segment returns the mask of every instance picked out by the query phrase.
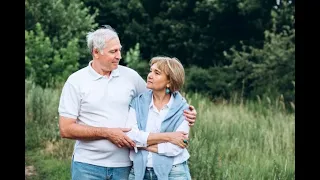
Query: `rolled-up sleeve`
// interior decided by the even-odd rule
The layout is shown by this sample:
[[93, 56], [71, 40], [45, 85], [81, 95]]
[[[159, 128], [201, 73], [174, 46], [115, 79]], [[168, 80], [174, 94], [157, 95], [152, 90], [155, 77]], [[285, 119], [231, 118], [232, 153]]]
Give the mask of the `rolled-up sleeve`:
[[140, 131], [138, 128], [136, 117], [136, 113], [134, 109], [130, 107], [128, 117], [126, 124], [126, 127], [131, 129], [130, 131], [126, 133], [127, 136], [136, 143], [136, 147], [147, 147], [147, 141], [149, 134], [149, 132]]
[[70, 118], [77, 119], [78, 115], [79, 115], [80, 105], [80, 94], [78, 89], [73, 85], [67, 81], [64, 86], [61, 93], [59, 105], [58, 109], [59, 115], [65, 117]]
[[[181, 148], [181, 147], [171, 143], [167, 142], [163, 143], [159, 143], [158, 146], [158, 154], [164, 155], [167, 156], [176, 156], [183, 152], [184, 148]], [[181, 124], [177, 129], [176, 131], [183, 131], [189, 133], [189, 130], [190, 128], [188, 124], [188, 121], [184, 120]]]

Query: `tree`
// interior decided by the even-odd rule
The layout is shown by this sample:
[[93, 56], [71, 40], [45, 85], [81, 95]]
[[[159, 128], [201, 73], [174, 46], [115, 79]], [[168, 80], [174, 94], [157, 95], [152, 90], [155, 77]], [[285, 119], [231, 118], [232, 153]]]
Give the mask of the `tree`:
[[134, 48], [130, 48], [129, 51], [127, 51], [125, 58], [125, 60], [124, 60], [127, 65], [127, 67], [129, 67], [137, 71], [142, 78], [146, 80], [147, 79], [148, 69], [149, 66], [147, 62], [142, 60], [140, 54], [140, 45], [141, 44], [137, 43]]
[[[40, 0], [25, 0], [25, 31], [26, 55], [25, 59], [26, 67], [25, 77], [32, 76], [37, 79], [36, 81], [42, 85], [49, 83], [48, 78], [53, 79], [50, 81], [60, 81], [66, 76], [60, 74], [70, 73], [78, 68], [79, 64], [86, 64], [91, 57], [86, 47], [85, 37], [87, 32], [95, 28], [97, 25], [93, 20], [98, 13], [96, 10], [93, 14], [89, 14], [89, 9], [85, 7], [83, 3], [79, 0], [48, 0], [44, 1]], [[51, 72], [50, 77], [45, 77], [45, 75], [39, 75], [45, 72], [37, 72], [45, 70], [47, 72]]]
[[52, 42], [49, 37], [45, 35], [39, 22], [36, 25], [35, 31], [25, 31], [25, 69], [25, 78], [31, 77], [35, 83], [43, 87], [51, 87], [55, 85], [60, 82], [64, 81], [71, 73], [77, 70], [79, 65], [78, 61], [80, 53], [78, 51], [79, 47], [78, 43], [78, 39], [75, 38], [69, 41], [66, 47], [61, 47], [58, 49], [53, 49]]
[[238, 43], [241, 41], [254, 47], [261, 48], [263, 44], [264, 36], [264, 30], [271, 28], [270, 11], [276, 3], [276, 1], [257, 0], [186, 0], [127, 0], [111, 1], [85, 0], [85, 5], [99, 9], [100, 14], [96, 18], [99, 25], [108, 24], [114, 27], [119, 32], [124, 51], [133, 46], [138, 42], [140, 43], [141, 55], [142, 59], [148, 60], [154, 56], [159, 55], [174, 56], [179, 58], [185, 67], [193, 65], [200, 67], [206, 68], [210, 66], [218, 66], [229, 65], [231, 62], [223, 56], [223, 51], [234, 45], [238, 48], [242, 46]]
[[240, 91], [241, 87], [245, 87], [244, 92], [247, 97], [253, 97], [257, 95], [278, 96], [283, 95], [287, 102], [295, 102], [294, 86], [295, 76], [295, 45], [294, 12], [294, 6], [289, 2], [282, 1], [281, 5], [276, 7], [271, 11], [272, 21], [272, 26], [271, 30], [265, 30], [265, 41], [262, 48], [256, 48], [249, 45], [242, 45], [242, 50], [238, 51], [233, 47], [229, 53], [225, 52], [225, 57], [233, 62], [229, 67], [235, 74], [233, 86]]

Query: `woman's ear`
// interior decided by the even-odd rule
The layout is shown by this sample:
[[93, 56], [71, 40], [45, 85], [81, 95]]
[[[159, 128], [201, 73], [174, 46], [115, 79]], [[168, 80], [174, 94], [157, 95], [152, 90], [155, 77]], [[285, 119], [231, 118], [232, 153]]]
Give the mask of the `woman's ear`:
[[170, 82], [169, 80], [166, 86], [168, 88], [170, 88]]

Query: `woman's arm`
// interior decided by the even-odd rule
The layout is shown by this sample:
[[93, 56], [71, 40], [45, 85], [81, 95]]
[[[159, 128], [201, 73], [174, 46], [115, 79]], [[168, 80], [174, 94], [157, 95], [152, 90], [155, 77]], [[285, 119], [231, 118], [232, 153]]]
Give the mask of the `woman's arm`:
[[[164, 142], [166, 143], [161, 143], [157, 145], [152, 145], [147, 147], [146, 150], [163, 155], [168, 156], [176, 156], [183, 152], [183, 148], [180, 148], [182, 147], [176, 145], [169, 142]], [[182, 131], [189, 132], [190, 126], [189, 127], [189, 122], [185, 121], [183, 121], [179, 127], [178, 126], [177, 131]], [[184, 144], [184, 146], [187, 146], [187, 144], [185, 144], [182, 142], [180, 142]]]
[[131, 131], [130, 131], [125, 134], [136, 143], [136, 147], [146, 147], [151, 145], [156, 144], [167, 142], [170, 142], [179, 146], [182, 148], [186, 147], [185, 146], [183, 142], [182, 144], [183, 139], [187, 139], [187, 132], [178, 131], [174, 132], [158, 133], [151, 133], [142, 131], [138, 129], [138, 127], [136, 117], [136, 113], [134, 109], [130, 108], [128, 117], [126, 125], [126, 127], [131, 128]]

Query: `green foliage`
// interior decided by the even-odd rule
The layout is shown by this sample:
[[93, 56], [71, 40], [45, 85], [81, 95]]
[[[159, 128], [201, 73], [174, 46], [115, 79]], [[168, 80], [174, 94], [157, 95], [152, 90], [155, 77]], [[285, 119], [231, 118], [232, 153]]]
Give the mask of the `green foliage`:
[[36, 25], [35, 31], [25, 31], [25, 67], [26, 69], [25, 74], [25, 78], [29, 77], [33, 78], [35, 83], [41, 85], [42, 87], [49, 86], [54, 86], [58, 82], [65, 80], [70, 74], [78, 69], [78, 62], [79, 56], [78, 47], [78, 39], [76, 38], [71, 39], [65, 47], [61, 46], [56, 49], [52, 46], [53, 42], [57, 40], [55, 38], [52, 43], [49, 37], [45, 35], [40, 24], [38, 22]]
[[26, 107], [25, 121], [26, 127], [26, 144], [28, 144], [25, 149], [32, 149], [36, 147], [43, 147], [46, 141], [57, 141], [60, 137], [59, 129], [58, 124], [58, 111], [57, 111], [59, 100], [61, 90], [57, 90], [49, 88], [43, 88], [34, 84], [32, 81], [26, 81], [25, 84], [26, 89], [25, 90], [25, 99]]
[[[26, 96], [25, 145], [27, 164], [34, 165], [38, 174], [31, 179], [70, 179], [70, 160], [74, 141], [60, 138], [59, 133], [57, 108], [61, 89], [53, 89], [44, 87], [57, 87], [73, 72], [87, 64], [91, 57], [86, 48], [85, 34], [99, 25], [109, 24], [117, 30], [125, 52], [124, 63], [138, 72], [145, 79], [148, 71], [148, 59], [157, 55], [177, 56], [182, 62], [186, 70], [186, 83], [184, 89], [188, 102], [196, 107], [198, 113], [196, 126], [191, 128], [189, 149], [190, 154], [189, 165], [193, 179], [295, 179], [295, 145], [294, 114], [285, 112], [289, 105], [294, 111], [295, 93], [295, 1], [283, 0], [276, 6], [276, 1], [254, 0], [199, 0], [193, 1], [171, 0], [122, 0], [116, 1], [82, 0], [25, 0], [25, 78], [33, 80], [34, 83], [27, 81], [26, 88]], [[198, 92], [202, 94], [194, 94], [190, 92]]]
[[277, 6], [271, 11], [272, 23], [272, 27], [264, 32], [265, 36], [263, 45], [261, 48], [250, 45], [246, 45], [241, 41], [241, 48], [240, 50], [235, 46], [224, 52], [224, 55], [231, 65], [210, 67], [206, 69], [195, 67], [188, 68], [186, 71], [186, 84], [185, 88], [187, 92], [197, 92], [208, 95], [211, 98], [223, 97], [228, 99], [233, 96], [240, 96], [240, 99], [247, 98], [254, 99], [258, 96], [264, 99], [268, 98], [275, 99], [281, 97], [288, 110], [294, 110], [295, 94], [295, 89], [294, 85], [295, 77], [295, 45], [294, 12], [294, 5], [282, 1], [281, 6]]
[[187, 93], [191, 92], [195, 92], [202, 93], [200, 94], [206, 93], [209, 88], [209, 86], [207, 82], [211, 81], [211, 77], [207, 69], [200, 68], [200, 67], [193, 66], [185, 70], [186, 78], [185, 80], [184, 91], [188, 92]]
[[[294, 21], [293, 15], [289, 13], [290, 24], [281, 26], [281, 29], [277, 29], [277, 24], [273, 24], [272, 30], [265, 30], [265, 41], [262, 48], [255, 48], [249, 45], [242, 45], [242, 49], [238, 52], [233, 46], [230, 53], [225, 52], [225, 56], [233, 63], [228, 67], [235, 73], [233, 85], [236, 89], [240, 90], [244, 88], [245, 97], [254, 97], [258, 95], [261, 96], [265, 95], [274, 97], [282, 94], [287, 102], [294, 102], [295, 96], [294, 92], [295, 70], [295, 30], [291, 28]], [[285, 9], [293, 9], [289, 5], [283, 7], [283, 10], [279, 9], [272, 11], [273, 23], [278, 23], [277, 18], [284, 14], [282, 13], [288, 11]]]
[[98, 14], [97, 10], [91, 13], [93, 14], [89, 14], [89, 9], [85, 7], [83, 2], [79, 0], [48, 0], [44, 1], [40, 0], [26, 0], [25, 12], [26, 16], [25, 21], [25, 29], [29, 31], [30, 30], [34, 29], [36, 24], [39, 23], [42, 25], [44, 33], [52, 39], [57, 37], [57, 41], [53, 44], [54, 47], [65, 46], [72, 39], [76, 38], [80, 40], [79, 45], [81, 49], [80, 53], [81, 57], [89, 53], [85, 50], [86, 46], [85, 39], [86, 33], [96, 27], [98, 27], [94, 20], [94, 19]]
[[96, 27], [97, 25], [94, 21], [95, 16], [99, 13], [95, 12], [89, 15], [89, 9], [85, 7], [83, 3], [79, 0], [57, 0], [49, 0], [45, 1], [37, 0], [25, 0], [25, 39], [26, 49], [25, 64], [26, 66], [25, 77], [30, 77], [34, 78], [36, 83], [44, 87], [46, 85], [54, 86], [56, 82], [58, 83], [65, 80], [68, 75], [79, 68], [79, 64], [86, 64], [91, 57], [86, 48], [86, 33]]
[[[190, 155], [189, 163], [192, 179], [291, 179], [295, 179], [295, 115], [287, 113], [281, 108], [277, 107], [280, 102], [269, 100], [267, 105], [262, 101], [247, 101], [241, 104], [231, 102], [236, 102], [231, 99], [230, 103], [223, 102], [214, 104], [209, 99], [201, 94], [185, 94], [186, 100], [197, 109], [197, 122], [195, 126], [191, 128], [189, 137], [190, 141], [188, 148]], [[56, 134], [58, 120], [53, 117], [57, 112], [58, 100], [60, 90], [44, 89], [33, 85], [27, 81], [26, 112], [26, 155], [27, 165], [33, 165], [38, 175], [31, 179], [70, 179], [70, 166], [72, 154], [73, 140], [62, 139]], [[30, 107], [36, 107], [41, 109], [41, 113]], [[50, 101], [48, 97], [53, 97]], [[35, 121], [37, 115], [39, 118]]]
[[[83, 0], [83, 3], [78, 0], [64, 1], [66, 0], [52, 1], [26, 0], [26, 19], [25, 17], [26, 34], [33, 31], [36, 37], [36, 23], [40, 22], [44, 35], [40, 38], [44, 47], [40, 51], [30, 45], [26, 45], [26, 52], [33, 52], [25, 56], [26, 77], [34, 77], [37, 84], [51, 84], [55, 81], [60, 82], [69, 74], [76, 69], [85, 66], [90, 55], [87, 52], [84, 38], [87, 31], [99, 25], [109, 24], [117, 30], [123, 46], [125, 64], [136, 70], [145, 78], [148, 67], [148, 59], [157, 55], [165, 55], [178, 57], [186, 69], [191, 67], [187, 74], [186, 91], [196, 91], [206, 93], [212, 98], [219, 97], [230, 98], [232, 93], [237, 92], [243, 97], [253, 97], [267, 95], [278, 96], [282, 94], [286, 100], [294, 102], [294, 69], [294, 1], [280, 1], [280, 5], [275, 1], [253, 0], [237, 1], [239, 0], [193, 1], [154, 0], [114, 1]], [[133, 49], [128, 49], [136, 46], [139, 41], [139, 53]], [[198, 72], [192, 66], [206, 69]], [[69, 55], [63, 55], [62, 46]], [[77, 58], [79, 65], [74, 64]], [[48, 75], [43, 73], [49, 71]], [[199, 75], [204, 77], [194, 77]], [[231, 46], [231, 50], [227, 51]]]
[[[130, 51], [126, 48], [135, 46], [136, 42], [139, 42], [141, 63], [157, 55], [165, 55], [178, 57], [188, 71], [185, 89], [187, 91], [206, 93], [212, 98], [220, 97], [229, 98], [236, 92], [242, 97], [270, 96], [277, 97], [283, 95], [287, 102], [294, 102], [294, 47], [294, 10], [295, 6], [294, 1], [284, 0], [277, 5], [277, 1], [252, 0], [240, 1], [236, 0], [196, 1], [169, 0], [161, 1], [155, 0], [115, 1], [106, 1], [102, 3], [96, 0], [85, 0], [86, 5], [97, 9], [102, 13], [97, 16], [98, 24], [111, 24], [119, 33], [125, 51]], [[207, 69], [195, 69], [194, 66]], [[137, 71], [142, 74], [145, 70]], [[137, 69], [137, 65], [130, 67]], [[281, 62], [277, 62], [280, 57]]]
[[26, 123], [25, 132], [25, 151], [38, 149], [43, 147], [42, 144], [41, 140], [41, 136], [42, 135], [38, 134], [39, 130], [39, 128], [37, 124], [35, 123]]
[[71, 174], [71, 165], [70, 158], [66, 159], [58, 159], [52, 158], [52, 157], [42, 153], [39, 151], [27, 151], [25, 155], [29, 157], [26, 160], [26, 164], [34, 167], [35, 171], [36, 174], [30, 176], [26, 176], [26, 180], [44, 180], [42, 179], [51, 180], [70, 180]]
[[[254, 101], [250, 101], [250, 105], [246, 103], [242, 104], [225, 103], [213, 104], [203, 96], [199, 94], [188, 94], [186, 97], [189, 102], [196, 107], [198, 113], [197, 118], [198, 123], [190, 130], [190, 144], [188, 148], [191, 156], [189, 162], [191, 173], [193, 179], [274, 179], [275, 176], [279, 179], [294, 179], [295, 169], [295, 131], [294, 114], [286, 114], [283, 110], [274, 108], [276, 102], [272, 102], [269, 106], [265, 106]], [[255, 107], [255, 109], [250, 108]]]
[[184, 88], [186, 92], [197, 92], [202, 94], [206, 94], [210, 99], [223, 98], [229, 99], [231, 96], [232, 92], [232, 88], [231, 83], [233, 76], [232, 77], [232, 72], [230, 70], [223, 67], [211, 67], [207, 69], [206, 69], [199, 67], [193, 66], [191, 67], [186, 69], [186, 82]]
[[214, 65], [225, 65], [229, 63], [223, 55], [223, 51], [230, 48], [233, 45], [238, 45], [240, 40], [247, 42], [254, 46], [261, 45], [263, 40], [263, 31], [270, 27], [270, 11], [275, 4], [276, 6], [276, 1], [252, 0], [239, 1], [237, 0], [194, 1], [174, 0], [134, 0], [130, 1], [126, 0], [115, 1], [107, 0], [102, 2], [97, 0], [84, 0], [85, 4], [90, 7], [98, 9], [100, 13], [96, 19], [99, 24], [109, 24], [115, 28], [119, 33], [125, 51], [134, 46], [138, 42], [140, 43], [142, 59], [149, 59], [154, 56], [159, 55], [165, 55], [178, 57], [185, 66], [194, 65], [201, 67], [206, 67]]
[[137, 71], [144, 80], [146, 80], [148, 72], [149, 65], [146, 61], [142, 61], [141, 59], [140, 52], [140, 44], [138, 43], [133, 47], [135, 48], [130, 48], [129, 51], [126, 52], [125, 59], [126, 66], [131, 68]]

